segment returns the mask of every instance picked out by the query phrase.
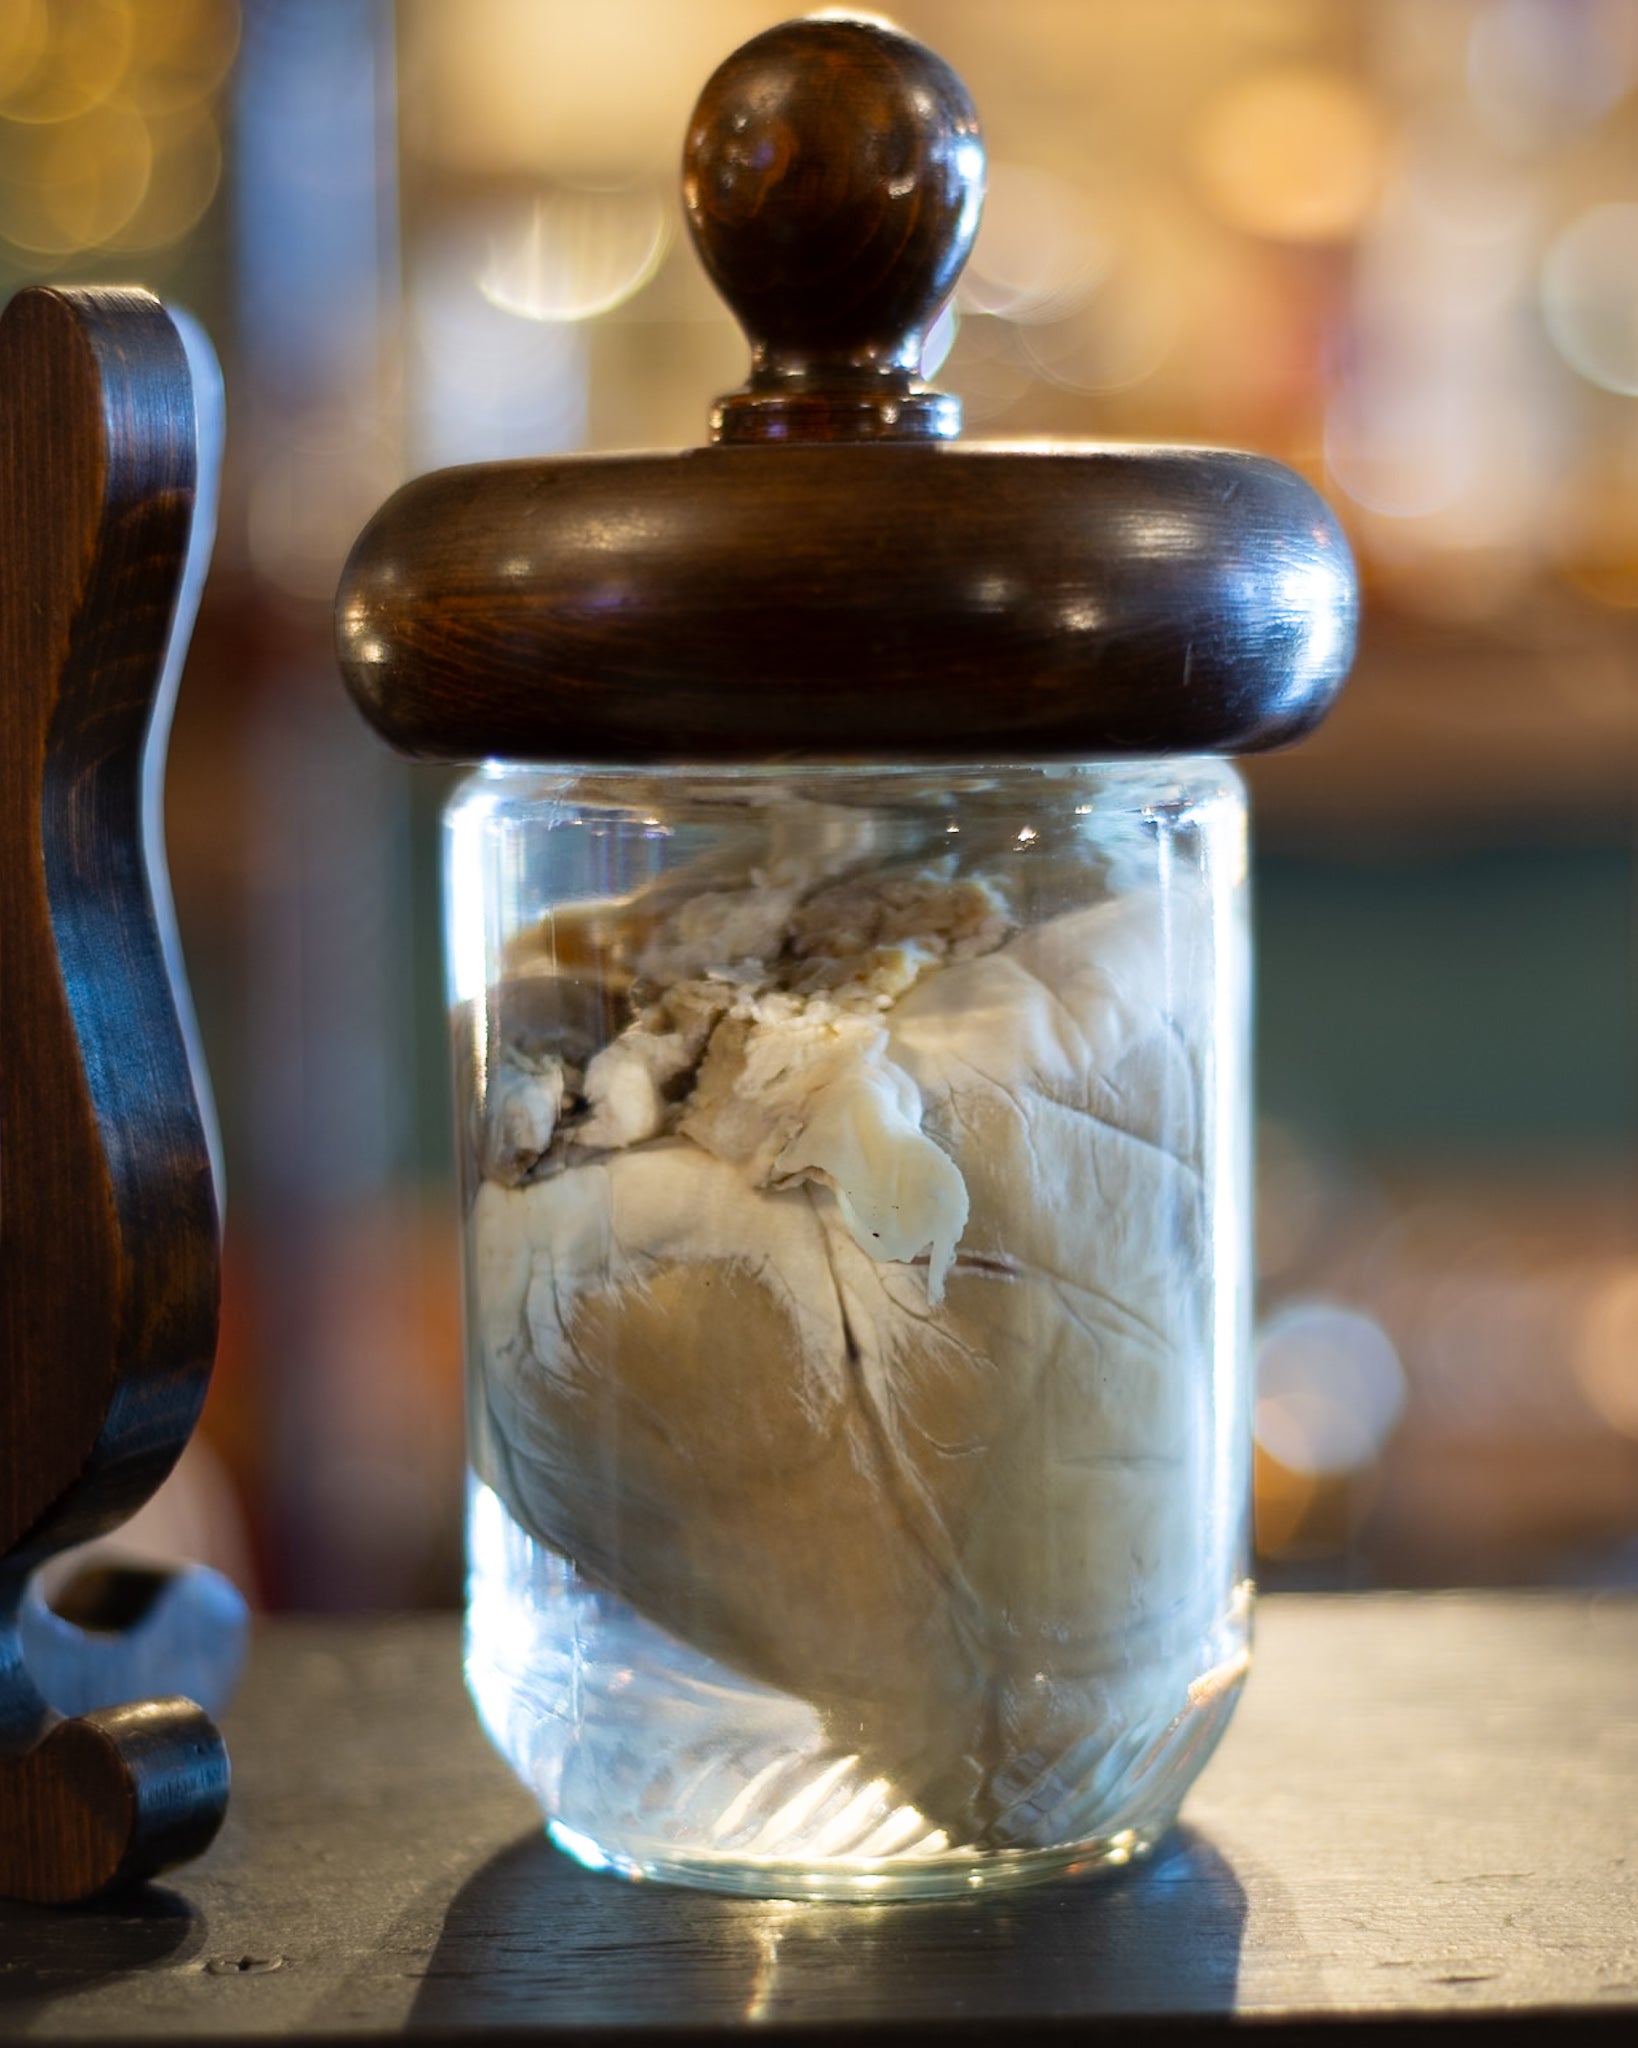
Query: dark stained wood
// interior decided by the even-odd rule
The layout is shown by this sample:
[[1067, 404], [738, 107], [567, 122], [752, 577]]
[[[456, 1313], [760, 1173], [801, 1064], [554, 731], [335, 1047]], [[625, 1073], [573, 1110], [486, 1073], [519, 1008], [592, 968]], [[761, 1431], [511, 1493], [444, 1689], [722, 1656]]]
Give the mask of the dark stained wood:
[[1352, 660], [1357, 600], [1349, 548], [1324, 502], [1288, 469], [1248, 455], [1177, 449], [1061, 448], [1048, 451], [940, 445], [706, 448], [680, 454], [522, 463], [442, 471], [407, 484], [373, 519], [350, 557], [338, 598], [339, 649], [346, 679], [367, 718], [399, 749], [422, 756], [625, 763], [849, 760], [991, 761], [1258, 750], [1297, 738], [1327, 710]]
[[677, 455], [519, 463], [449, 471], [410, 483], [378, 513], [355, 548], [338, 592], [339, 656], [354, 697], [381, 733], [411, 755], [606, 764], [1008, 761], [1265, 750], [1301, 736], [1325, 713], [1352, 661], [1358, 599], [1347, 542], [1322, 500], [1289, 470], [1249, 456], [1181, 448], [954, 447], [949, 402], [915, 386], [922, 336], [966, 258], [981, 201], [983, 152], [967, 91], [938, 57], [878, 22], [816, 18], [771, 29], [730, 56], [705, 87], [686, 139], [684, 193], [702, 260], [744, 324], [754, 352], [750, 384], [718, 411], [725, 444]]
[[960, 429], [960, 402], [921, 385], [919, 368], [926, 332], [952, 291], [976, 233], [984, 186], [984, 157], [976, 113], [961, 79], [935, 54], [882, 22], [810, 18], [778, 25], [735, 51], [708, 80], [691, 119], [684, 150], [682, 195], [701, 260], [753, 345], [751, 375], [746, 389], [721, 401], [713, 422], [717, 438], [733, 441], [948, 438]]
[[[158, 784], [149, 738], [178, 627], [196, 503], [196, 412], [187, 349], [164, 309], [145, 292], [32, 290], [19, 293], [0, 320], [0, 1893], [42, 1900], [72, 1900], [195, 1853], [220, 1824], [228, 1770], [219, 1735], [199, 1707], [177, 1697], [120, 1704], [65, 1722], [29, 1668], [19, 1619], [29, 1572], [46, 1557], [122, 1522], [157, 1487], [191, 1434], [215, 1352], [219, 1229], [209, 1153], [167, 969], [145, 842], [144, 777]], [[92, 1689], [106, 1656], [93, 1633], [81, 1636], [80, 1678]]]
[[1186, 1804], [1183, 1826], [1147, 1865], [1107, 1879], [929, 1906], [791, 1905], [695, 1894], [583, 1873], [546, 1845], [530, 1801], [487, 1747], [461, 1690], [456, 1620], [268, 1624], [229, 1724], [238, 1767], [234, 1809], [215, 1848], [166, 1888], [74, 1917], [0, 1908], [0, 2034], [38, 2041], [399, 2039], [472, 2043], [511, 2038], [671, 2042], [809, 2026], [846, 2040], [1264, 2040], [1281, 2048], [1376, 2043], [1630, 2044], [1638, 2032], [1638, 1599], [1623, 1597], [1414, 1596], [1270, 1597], [1259, 1610], [1257, 1661], [1235, 1723]]

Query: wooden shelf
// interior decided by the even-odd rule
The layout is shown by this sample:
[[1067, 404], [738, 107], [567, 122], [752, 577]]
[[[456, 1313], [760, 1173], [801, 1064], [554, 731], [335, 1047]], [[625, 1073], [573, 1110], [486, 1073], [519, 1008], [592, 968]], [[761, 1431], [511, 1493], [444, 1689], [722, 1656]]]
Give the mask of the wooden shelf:
[[1187, 1806], [1184, 1825], [1149, 1865], [1109, 1879], [940, 1906], [773, 1905], [629, 1885], [583, 1872], [547, 1847], [526, 1797], [486, 1747], [462, 1692], [455, 1620], [267, 1624], [227, 1729], [237, 1776], [227, 1828], [206, 1859], [122, 1908], [68, 1914], [0, 1908], [0, 2037], [50, 2041], [415, 2038], [470, 2043], [521, 2031], [537, 2039], [684, 2040], [756, 2023], [844, 2030], [851, 2039], [1126, 2038], [1132, 2021], [1169, 2041], [1278, 2031], [1281, 2047], [1391, 2032], [1401, 2047], [1434, 2033], [1469, 2041], [1633, 2041], [1638, 2023], [1638, 1598], [1462, 1594], [1269, 1597], [1260, 1608], [1257, 1664], [1239, 1717]]

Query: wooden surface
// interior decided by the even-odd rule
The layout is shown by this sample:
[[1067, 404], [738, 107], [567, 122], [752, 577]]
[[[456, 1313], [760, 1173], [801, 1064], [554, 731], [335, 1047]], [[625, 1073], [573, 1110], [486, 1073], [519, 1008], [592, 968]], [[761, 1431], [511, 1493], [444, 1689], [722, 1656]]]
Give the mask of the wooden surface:
[[1010, 449], [934, 443], [915, 445], [712, 447], [679, 454], [514, 463], [437, 472], [408, 484], [380, 510], [353, 550], [337, 599], [342, 670], [363, 712], [390, 742], [413, 755], [586, 763], [1043, 760], [1261, 749], [1298, 737], [1325, 713], [1352, 660], [1356, 596], [1349, 548], [1323, 502], [1291, 471], [1252, 456], [1174, 449]]
[[65, 1721], [29, 1663], [19, 1618], [29, 1570], [59, 1550], [118, 1525], [156, 1488], [188, 1439], [207, 1386], [217, 1332], [218, 1222], [209, 1151], [156, 910], [143, 800], [157, 797], [164, 689], [186, 619], [197, 469], [196, 401], [186, 346], [161, 304], [145, 292], [30, 289], [16, 295], [0, 320], [0, 1895], [79, 1898], [117, 1877], [163, 1869], [211, 1839], [226, 1795], [226, 1758], [208, 1717], [183, 1698], [131, 1701], [106, 1687], [114, 1635], [60, 1631], [57, 1662], [97, 1698], [97, 1711]]
[[552, 2041], [591, 2027], [662, 2040], [760, 2022], [951, 2040], [1005, 2019], [1005, 2038], [1115, 2038], [1133, 2017], [1170, 2039], [1224, 2038], [1230, 2016], [1259, 2035], [1278, 2020], [1282, 2046], [1384, 2030], [1403, 2046], [1424, 2039], [1629, 2043], [1638, 2036], [1638, 1599], [1492, 1596], [1278, 1596], [1262, 1604], [1256, 1665], [1237, 1721], [1186, 1806], [1184, 1825], [1148, 1867], [1079, 1885], [936, 1906], [773, 1905], [628, 1884], [582, 1872], [546, 1845], [529, 1801], [486, 1747], [461, 1691], [455, 1622], [270, 1624], [228, 1725], [239, 1766], [234, 1811], [206, 1859], [120, 1913], [0, 1909], [0, 2037], [90, 2041], [409, 2035], [468, 2042], [518, 2028]]
[[916, 382], [923, 335], [954, 284], [976, 229], [984, 166], [975, 114], [961, 81], [932, 53], [880, 23], [821, 19], [779, 25], [735, 51], [707, 83], [687, 133], [683, 191], [700, 256], [752, 341], [751, 380], [716, 414], [718, 446], [674, 455], [511, 463], [444, 472], [409, 483], [376, 515], [352, 553], [337, 597], [342, 670], [364, 714], [397, 748], [427, 757], [637, 765], [680, 762], [1018, 761], [1263, 750], [1301, 736], [1325, 713], [1352, 661], [1357, 603], [1353, 566], [1341, 529], [1309, 486], [1279, 465], [1244, 455], [1188, 449], [955, 447], [955, 404]]
[[709, 79], [690, 120], [684, 151], [683, 195], [690, 227], [706, 270], [739, 319], [753, 350], [747, 388], [721, 401], [712, 422], [716, 438], [732, 441], [910, 439], [949, 437], [960, 429], [960, 401], [922, 386], [919, 372], [926, 332], [952, 291], [976, 233], [984, 186], [984, 158], [975, 111], [961, 79], [934, 53], [882, 22], [808, 19], [780, 24], [735, 50]]

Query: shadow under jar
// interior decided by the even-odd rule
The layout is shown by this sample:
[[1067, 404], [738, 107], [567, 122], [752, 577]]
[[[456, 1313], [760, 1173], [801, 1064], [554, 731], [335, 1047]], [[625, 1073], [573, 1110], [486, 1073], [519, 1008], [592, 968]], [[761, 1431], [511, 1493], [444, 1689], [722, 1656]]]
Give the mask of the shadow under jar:
[[[1277, 465], [1209, 451], [959, 448], [953, 402], [914, 379], [918, 342], [971, 241], [982, 161], [965, 91], [937, 58], [880, 25], [824, 19], [768, 32], [731, 57], [708, 86], [689, 139], [685, 188], [702, 254], [752, 335], [751, 382], [719, 407], [716, 446], [686, 454], [450, 471], [405, 487], [359, 541], [340, 595], [343, 666], [367, 715], [407, 752], [490, 757], [449, 806], [445, 852], [466, 1278], [471, 1480], [467, 1675], [483, 1721], [568, 1852], [592, 1867], [773, 1896], [922, 1897], [1129, 1861], [1165, 1829], [1224, 1727], [1246, 1669], [1249, 1615], [1249, 997], [1243, 790], [1221, 755], [1291, 739], [1322, 715], [1351, 657], [1355, 592], [1346, 546], [1320, 500]], [[838, 107], [860, 124], [843, 215], [922, 266], [892, 306], [901, 342], [884, 349], [877, 281], [804, 353], [777, 326], [779, 265], [806, 261], [851, 305], [833, 226]], [[880, 226], [909, 193], [925, 233]]]

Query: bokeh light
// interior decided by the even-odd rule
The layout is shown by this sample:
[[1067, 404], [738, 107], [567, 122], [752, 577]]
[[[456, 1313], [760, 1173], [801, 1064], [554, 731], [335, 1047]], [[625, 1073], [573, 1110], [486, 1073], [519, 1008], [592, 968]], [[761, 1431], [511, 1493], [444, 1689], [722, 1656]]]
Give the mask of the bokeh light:
[[120, 87], [131, 104], [147, 115], [159, 116], [198, 108], [225, 84], [239, 44], [241, 25], [237, 6], [218, 0], [147, 0], [136, 9], [132, 61]]
[[1603, 1421], [1626, 1437], [1638, 1438], [1638, 1266], [1629, 1266], [1609, 1276], [1587, 1301], [1575, 1362], [1576, 1378], [1587, 1400]]
[[483, 296], [499, 309], [533, 320], [582, 320], [607, 312], [630, 298], [655, 275], [669, 242], [671, 214], [657, 187], [647, 186], [606, 189], [559, 186], [536, 196], [515, 219], [493, 233], [479, 282]]
[[103, 244], [133, 219], [146, 194], [153, 161], [152, 140], [145, 122], [132, 110], [103, 103], [48, 124], [8, 125], [0, 132], [0, 181], [6, 237], [15, 247], [40, 255], [62, 256]]
[[1621, 610], [1638, 609], [1638, 435], [1637, 431], [1571, 473], [1565, 484], [1555, 521], [1555, 556], [1561, 575], [1577, 590], [1600, 605]]
[[1019, 343], [1025, 360], [1046, 383], [1073, 394], [1104, 395], [1131, 389], [1156, 373], [1169, 357], [1180, 332], [1179, 296], [1162, 275], [1135, 278], [1129, 289], [1107, 295], [1066, 319], [1021, 329]]
[[1421, 231], [1418, 246], [1435, 246], [1448, 257], [1452, 250], [1527, 247], [1541, 207], [1541, 186], [1489, 136], [1478, 129], [1462, 102], [1443, 96], [1420, 108], [1405, 124], [1399, 158], [1399, 178], [1384, 192], [1383, 213], [1395, 213], [1407, 205]]
[[33, 61], [21, 66], [0, 106], [0, 111], [9, 122], [53, 124], [71, 120], [108, 100], [121, 83], [132, 61], [139, 15], [150, 12], [128, 0], [53, 0], [44, 8], [45, 36], [37, 41], [25, 29], [25, 43], [33, 48]]
[[791, 12], [775, 0], [716, 0], [714, 5], [645, 5], [639, 0], [471, 0], [407, 0], [400, 10], [408, 140], [426, 159], [468, 176], [534, 172], [592, 183], [646, 176], [674, 178], [681, 135], [700, 84], [731, 47]]
[[1105, 230], [1088, 195], [1054, 173], [1025, 165], [1000, 161], [989, 166], [981, 225], [959, 289], [962, 307], [1019, 321], [1047, 321], [1069, 314], [1089, 297], [1107, 272], [1112, 256]]
[[0, 241], [29, 258], [68, 259], [102, 248], [139, 252], [162, 248], [181, 239], [198, 223], [219, 187], [223, 153], [216, 101], [237, 47], [241, 18], [230, 0], [14, 0], [0, 7]]
[[1321, 1481], [1312, 1473], [1292, 1471], [1258, 1445], [1254, 1447], [1255, 1540], [1258, 1553], [1264, 1557], [1288, 1556], [1309, 1532], [1309, 1526], [1321, 1497]]
[[1357, 84], [1343, 74], [1317, 67], [1287, 66], [1260, 73], [1227, 88], [1205, 111], [1194, 141], [1194, 161], [1201, 188], [1210, 205], [1225, 221], [1252, 234], [1296, 242], [1324, 242], [1342, 238], [1362, 225], [1374, 198], [1383, 172], [1384, 138], [1382, 117]]
[[1468, 45], [1467, 74], [1472, 103], [1483, 122], [1515, 153], [1538, 149], [1595, 121], [1622, 98], [1638, 73], [1638, 13], [1627, 0], [1491, 0], [1475, 16]]
[[573, 450], [583, 442], [586, 428], [589, 381], [588, 343], [585, 322], [518, 317], [481, 291], [468, 257], [474, 242], [470, 225], [452, 227], [447, 239], [425, 251], [412, 279], [411, 452], [415, 468]]
[[1327, 475], [1354, 503], [1371, 512], [1395, 519], [1423, 518], [1454, 505], [1472, 480], [1471, 437], [1442, 391], [1414, 378], [1382, 379], [1339, 392], [1326, 413], [1324, 447]]
[[1380, 1457], [1405, 1405], [1404, 1375], [1394, 1345], [1379, 1323], [1364, 1313], [1324, 1301], [1302, 1301], [1285, 1305], [1261, 1328], [1256, 1349], [1257, 1382], [1255, 1432], [1257, 1443], [1292, 1474], [1335, 1475], [1361, 1470]]
[[44, 53], [50, 35], [45, 0], [7, 0], [7, 4], [0, 7], [0, 110], [25, 86]]
[[153, 152], [148, 179], [140, 201], [130, 218], [106, 238], [110, 248], [139, 251], [155, 250], [180, 240], [197, 225], [217, 192], [222, 172], [222, 146], [220, 128], [207, 106], [193, 105], [150, 117], [147, 131]]
[[942, 384], [961, 397], [965, 424], [970, 428], [998, 419], [1032, 388], [1036, 373], [1023, 355], [1018, 328], [998, 317], [966, 312], [959, 318], [948, 353], [939, 371]]
[[1638, 202], [1613, 202], [1593, 207], [1566, 227], [1553, 241], [1542, 268], [1541, 295], [1543, 316], [1555, 346], [1569, 365], [1590, 382], [1619, 395], [1638, 395]]
[[1131, 389], [1154, 376], [1172, 356], [1183, 334], [1190, 260], [1197, 252], [1197, 239], [1187, 215], [1165, 197], [1153, 195], [1146, 200], [1133, 200], [1118, 223], [1106, 223], [1095, 288], [1076, 305], [1059, 305], [1018, 326], [1019, 347], [1026, 364], [1048, 385], [1076, 395], [1106, 395]]

